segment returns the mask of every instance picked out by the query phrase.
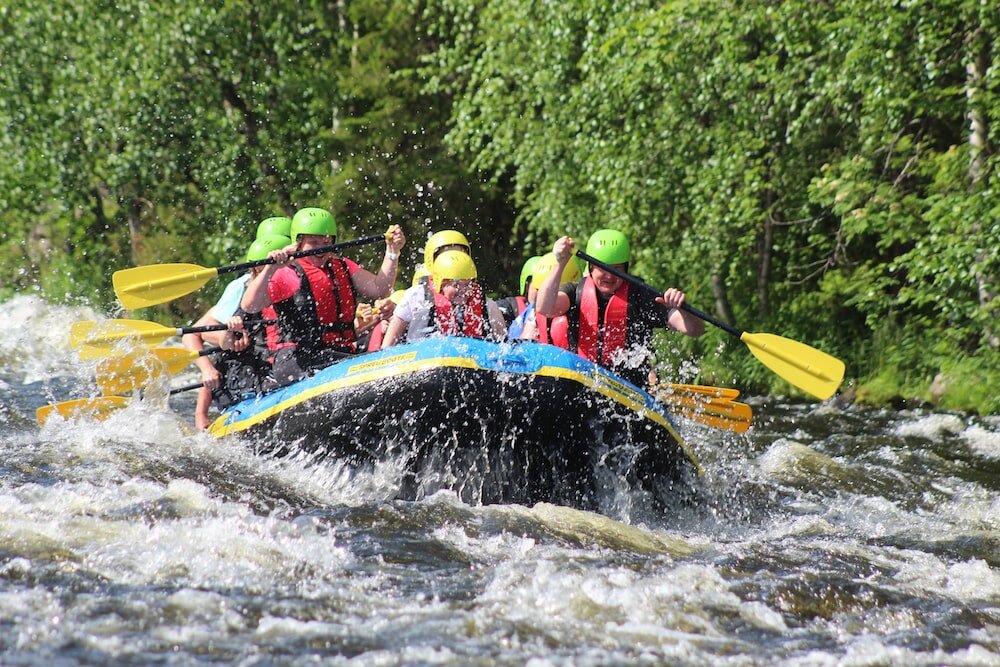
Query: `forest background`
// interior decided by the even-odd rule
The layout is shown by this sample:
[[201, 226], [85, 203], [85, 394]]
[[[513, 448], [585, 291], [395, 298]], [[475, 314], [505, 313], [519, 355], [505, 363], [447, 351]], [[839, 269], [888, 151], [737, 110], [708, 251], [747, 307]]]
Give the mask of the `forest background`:
[[[597, 227], [619, 227], [634, 241], [632, 271], [656, 286], [684, 288], [690, 302], [748, 331], [772, 332], [813, 345], [847, 361], [847, 395], [876, 404], [930, 402], [944, 408], [1000, 413], [1000, 209], [995, 128], [1000, 127], [1000, 9], [988, 1], [813, 0], [656, 2], [613, 0], [540, 1], [482, 0], [173, 1], [25, 0], [0, 3], [0, 298], [37, 292], [53, 303], [86, 301], [114, 314], [111, 272], [128, 266], [178, 261], [218, 266], [240, 262], [258, 220], [309, 205], [334, 210], [344, 240], [402, 224], [409, 238], [400, 280], [407, 282], [428, 231], [455, 227], [469, 234], [485, 285], [496, 295], [514, 294], [522, 260], [545, 251], [564, 233], [584, 241]], [[661, 338], [661, 363], [681, 379], [740, 386], [749, 391], [795, 394], [724, 333], [713, 328], [702, 339]], [[227, 281], [215, 281], [208, 289], [134, 317], [180, 326], [208, 307]], [[372, 264], [375, 249], [351, 254]]]

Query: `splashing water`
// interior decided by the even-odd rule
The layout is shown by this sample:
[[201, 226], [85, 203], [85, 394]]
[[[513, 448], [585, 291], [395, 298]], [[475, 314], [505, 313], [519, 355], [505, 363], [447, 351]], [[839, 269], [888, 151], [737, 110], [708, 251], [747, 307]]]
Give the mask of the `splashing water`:
[[35, 406], [87, 393], [92, 373], [74, 360], [61, 336], [73, 319], [94, 317], [86, 311], [52, 307], [34, 298], [5, 303], [22, 332], [0, 345], [0, 663], [33, 665], [130, 663], [351, 664], [804, 664], [1000, 664], [1000, 419], [919, 412], [878, 411], [755, 401], [755, 427], [741, 438], [689, 423], [683, 429], [705, 467], [705, 501], [631, 523], [550, 504], [473, 506], [444, 490], [412, 503], [393, 500], [398, 472], [389, 465], [358, 477], [333, 460], [258, 458], [240, 440], [216, 440], [189, 428], [190, 397], [171, 400], [175, 413], [136, 403], [103, 422], [53, 420], [40, 430], [31, 419]]

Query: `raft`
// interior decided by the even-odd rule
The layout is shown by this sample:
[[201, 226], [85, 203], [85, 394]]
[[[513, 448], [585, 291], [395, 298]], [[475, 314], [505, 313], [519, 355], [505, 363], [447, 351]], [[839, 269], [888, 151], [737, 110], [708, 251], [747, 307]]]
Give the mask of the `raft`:
[[667, 407], [649, 394], [607, 370], [558, 347], [533, 342], [495, 343], [471, 338], [436, 337], [342, 360], [287, 387], [239, 403], [224, 411], [209, 429], [218, 437], [242, 437], [258, 453], [278, 456], [309, 455], [320, 461], [333, 458], [357, 470], [388, 464], [399, 472], [397, 498], [418, 499], [442, 489], [453, 489], [465, 502], [476, 504], [546, 502], [599, 511], [622, 500], [669, 504], [696, 492], [701, 472], [697, 458], [678, 433]]

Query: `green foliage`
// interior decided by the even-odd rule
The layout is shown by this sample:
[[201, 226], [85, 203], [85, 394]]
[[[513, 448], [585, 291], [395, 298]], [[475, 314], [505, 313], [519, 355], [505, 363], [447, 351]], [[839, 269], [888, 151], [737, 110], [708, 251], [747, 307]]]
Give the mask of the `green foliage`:
[[[749, 331], [770, 331], [809, 343], [846, 360], [849, 376], [879, 395], [920, 392], [939, 373], [974, 358], [993, 369], [1000, 318], [1000, 204], [995, 146], [1000, 117], [1000, 12], [979, 0], [945, 0], [935, 3], [785, 0], [779, 2], [586, 0], [570, 3], [485, 0], [357, 0], [342, 3], [152, 2], [140, 0], [27, 1], [0, 7], [0, 225], [0, 294], [38, 289], [52, 299], [88, 298], [107, 305], [109, 272], [133, 264], [181, 260], [219, 266], [239, 258], [258, 219], [309, 205], [330, 207], [347, 235], [365, 235], [400, 222], [410, 236], [403, 267], [412, 269], [428, 231], [454, 226], [470, 234], [486, 283], [496, 292], [513, 293], [522, 258], [547, 251], [560, 234], [585, 238], [599, 227], [616, 226], [633, 238], [634, 270], [654, 285], [683, 287], [690, 301]], [[702, 376], [766, 391], [788, 391], [737, 342], [716, 330], [701, 339], [662, 342], [663, 362], [687, 374], [695, 357]], [[210, 289], [165, 311], [172, 318], [192, 316], [210, 301]], [[358, 252], [363, 263], [377, 262], [377, 248]]]

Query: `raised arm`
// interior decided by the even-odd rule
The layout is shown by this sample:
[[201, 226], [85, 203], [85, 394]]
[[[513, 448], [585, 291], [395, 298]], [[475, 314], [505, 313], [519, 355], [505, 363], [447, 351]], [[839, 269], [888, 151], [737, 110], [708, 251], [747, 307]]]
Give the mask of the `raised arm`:
[[402, 229], [399, 225], [393, 225], [386, 232], [386, 252], [379, 270], [378, 275], [364, 269], [357, 270], [352, 277], [352, 281], [356, 289], [361, 296], [368, 299], [378, 299], [388, 296], [391, 292], [396, 280], [398, 265], [399, 253], [405, 244], [405, 236]]
[[575, 243], [572, 238], [564, 236], [557, 240], [553, 247], [553, 251], [556, 256], [557, 262], [556, 268], [549, 272], [538, 289], [535, 304], [536, 310], [545, 317], [555, 317], [565, 314], [569, 309], [570, 305], [569, 296], [559, 291], [560, 280], [564, 269], [572, 258], [572, 252], [575, 248]]

